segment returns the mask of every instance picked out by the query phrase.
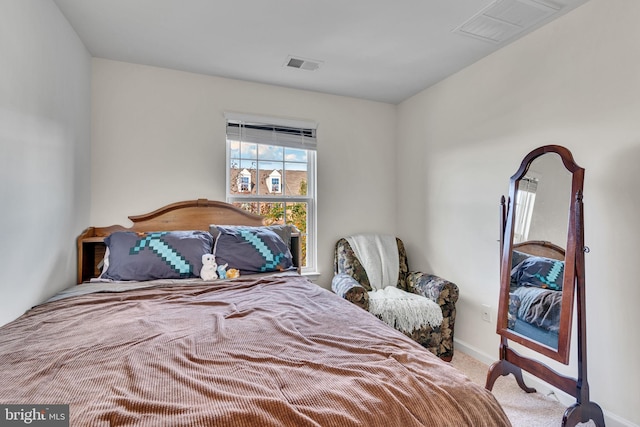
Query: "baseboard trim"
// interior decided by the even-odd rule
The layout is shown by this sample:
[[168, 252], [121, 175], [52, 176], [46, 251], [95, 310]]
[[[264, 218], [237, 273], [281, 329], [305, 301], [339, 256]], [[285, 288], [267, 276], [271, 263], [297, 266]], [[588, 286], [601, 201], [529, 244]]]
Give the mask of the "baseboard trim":
[[[523, 371], [523, 376], [527, 385], [535, 388], [540, 393], [548, 396], [553, 395], [565, 406], [570, 406], [575, 403], [575, 399], [570, 395]], [[464, 353], [489, 366], [490, 366], [499, 359], [496, 357], [492, 357], [481, 351], [475, 347], [461, 340], [454, 338], [454, 350]], [[623, 418], [602, 408], [607, 427], [639, 427], [638, 425]]]

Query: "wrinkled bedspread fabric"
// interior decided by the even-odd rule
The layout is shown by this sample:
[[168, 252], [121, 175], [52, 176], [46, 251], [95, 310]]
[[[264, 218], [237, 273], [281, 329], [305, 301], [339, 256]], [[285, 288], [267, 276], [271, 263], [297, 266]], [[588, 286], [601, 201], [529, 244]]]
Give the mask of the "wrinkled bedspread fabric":
[[515, 289], [514, 293], [519, 296], [521, 300], [521, 304], [518, 310], [518, 317], [531, 324], [549, 331], [558, 332], [559, 328], [562, 300], [562, 291], [549, 290], [536, 287], [523, 286]]
[[390, 328], [370, 314], [297, 275], [287, 275], [148, 287], [117, 292], [101, 292], [64, 298], [35, 307], [16, 320], [0, 328], [0, 402], [26, 404], [69, 404], [71, 426], [299, 426], [509, 426], [509, 420], [491, 394], [402, 334]]

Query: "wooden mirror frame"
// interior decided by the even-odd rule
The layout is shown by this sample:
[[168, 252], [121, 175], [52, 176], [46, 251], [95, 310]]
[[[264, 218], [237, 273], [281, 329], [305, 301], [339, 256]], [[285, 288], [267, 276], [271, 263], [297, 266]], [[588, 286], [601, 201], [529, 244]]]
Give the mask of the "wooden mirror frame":
[[533, 161], [546, 154], [553, 153], [558, 154], [564, 166], [571, 174], [571, 192], [566, 196], [573, 198], [578, 194], [583, 194], [584, 169], [576, 164], [570, 151], [563, 147], [555, 145], [547, 145], [532, 151], [524, 158], [518, 170], [510, 179], [509, 199], [504, 227], [501, 250], [500, 283], [501, 283], [497, 322], [497, 334], [522, 345], [561, 363], [568, 364], [571, 338], [571, 330], [573, 315], [574, 292], [576, 285], [576, 255], [578, 243], [577, 238], [576, 207], [575, 199], [569, 205], [567, 238], [564, 253], [564, 274], [557, 350], [507, 328], [508, 320], [511, 265], [512, 261], [514, 229], [514, 222], [516, 207], [516, 196], [519, 182], [526, 174]]
[[[489, 368], [485, 388], [491, 390], [498, 377], [513, 374], [519, 386], [528, 393], [537, 391], [525, 385], [522, 375], [522, 369], [576, 398], [576, 403], [565, 410], [561, 426], [571, 426], [593, 420], [597, 426], [604, 426], [604, 416], [601, 408], [594, 402], [590, 401], [587, 374], [585, 283], [584, 253], [588, 250], [584, 245], [583, 191], [584, 169], [576, 164], [570, 151], [562, 146], [548, 145], [533, 150], [523, 160], [518, 170], [510, 179], [509, 201], [502, 197], [500, 223], [501, 228], [500, 243], [501, 254], [500, 275], [501, 286], [498, 311], [497, 332], [501, 337], [499, 360]], [[565, 262], [558, 348], [554, 349], [508, 329], [508, 319], [511, 264], [512, 260], [514, 227], [515, 203], [519, 180], [523, 178], [534, 160], [547, 153], [554, 153], [558, 154], [567, 170], [572, 173], [571, 200], [569, 210], [567, 244], [564, 258]], [[576, 301], [577, 315], [578, 374], [576, 379], [560, 374], [541, 362], [521, 355], [508, 346], [508, 341], [511, 340], [562, 363], [568, 364], [574, 296]]]

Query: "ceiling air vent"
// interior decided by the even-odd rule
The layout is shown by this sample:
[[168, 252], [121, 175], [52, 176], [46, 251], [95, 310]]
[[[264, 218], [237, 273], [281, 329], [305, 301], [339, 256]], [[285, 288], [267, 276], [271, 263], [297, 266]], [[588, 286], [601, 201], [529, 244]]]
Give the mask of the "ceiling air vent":
[[286, 67], [301, 69], [311, 71], [317, 70], [322, 64], [322, 61], [319, 61], [297, 57], [289, 56], [286, 61], [285, 64]]
[[530, 29], [540, 22], [559, 12], [563, 6], [549, 0], [497, 0], [452, 31], [457, 33], [497, 44], [504, 42], [517, 35]]

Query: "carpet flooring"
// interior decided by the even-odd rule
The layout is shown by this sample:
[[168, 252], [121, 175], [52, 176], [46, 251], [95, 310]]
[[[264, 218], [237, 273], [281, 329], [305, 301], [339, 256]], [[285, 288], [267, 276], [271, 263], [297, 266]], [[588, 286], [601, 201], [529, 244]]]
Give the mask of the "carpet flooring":
[[[527, 393], [520, 389], [512, 375], [497, 378], [495, 383], [492, 392], [502, 406], [514, 427], [554, 427], [561, 426], [562, 418], [566, 408], [554, 395], [549, 396], [539, 393]], [[451, 363], [458, 369], [462, 371], [473, 381], [484, 387], [489, 366], [462, 352], [456, 351]], [[592, 421], [579, 426], [596, 426]]]

